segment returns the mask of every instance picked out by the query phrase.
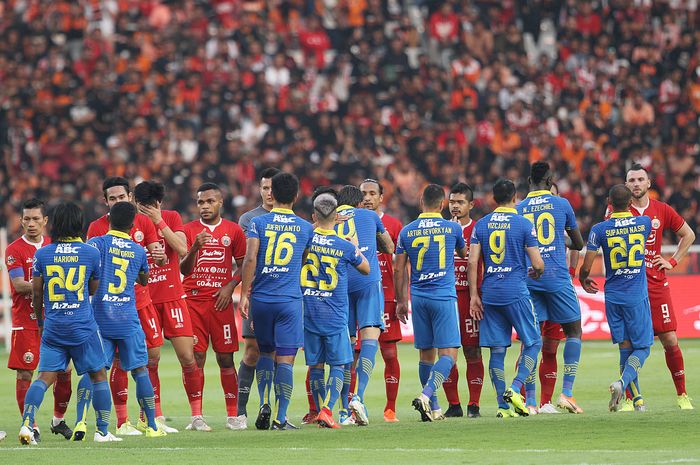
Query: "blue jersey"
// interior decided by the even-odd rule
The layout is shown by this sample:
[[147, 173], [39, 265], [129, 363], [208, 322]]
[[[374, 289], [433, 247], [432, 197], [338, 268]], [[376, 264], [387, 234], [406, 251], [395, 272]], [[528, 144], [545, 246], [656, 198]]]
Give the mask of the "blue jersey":
[[32, 275], [43, 277], [45, 320], [43, 339], [55, 345], [62, 346], [80, 345], [98, 330], [89, 298], [89, 279], [99, 279], [101, 268], [99, 251], [77, 239], [72, 241], [64, 241], [50, 244], [38, 250], [34, 257]]
[[566, 260], [567, 256], [567, 251], [565, 243], [565, 235], [567, 230], [573, 230], [578, 228], [574, 212], [570, 204], [566, 199], [552, 195], [550, 191], [542, 190], [529, 193], [527, 197], [516, 206], [517, 211], [535, 225], [539, 250], [545, 266], [544, 274], [538, 279], [528, 278], [527, 284], [530, 289], [538, 291], [556, 292], [571, 281]]
[[610, 303], [635, 305], [648, 295], [646, 272], [644, 260], [646, 241], [651, 231], [651, 219], [646, 216], [634, 216], [628, 212], [613, 213], [609, 219], [593, 226], [589, 235], [587, 247], [588, 251], [598, 251], [602, 246], [606, 272], [605, 293], [605, 300]]
[[247, 238], [255, 238], [260, 241], [252, 293], [258, 301], [274, 303], [298, 299], [302, 298], [300, 283], [300, 278], [304, 251], [310, 246], [313, 228], [310, 223], [295, 215], [292, 210], [275, 208], [269, 213], [256, 217], [251, 220]]
[[472, 233], [471, 244], [480, 244], [484, 262], [484, 269], [482, 286], [483, 302], [491, 305], [504, 306], [528, 297], [529, 293], [527, 286], [527, 272], [528, 266], [526, 258], [527, 254], [525, 248], [538, 246], [536, 232], [532, 222], [522, 216], [518, 215], [514, 208], [500, 207], [477, 222]]
[[96, 248], [100, 253], [102, 264], [102, 269], [99, 286], [92, 300], [95, 313], [95, 317], [102, 335], [107, 338], [118, 339], [127, 337], [138, 331], [141, 327], [136, 307], [135, 292], [135, 286], [139, 273], [148, 273], [147, 257], [143, 247], [132, 241], [128, 233], [111, 230], [106, 235], [92, 238], [88, 243]]
[[303, 289], [304, 315], [304, 325], [305, 329], [314, 333], [325, 335], [330, 335], [347, 330], [349, 305], [348, 296], [348, 279], [349, 269], [353, 269], [362, 262], [362, 255], [357, 247], [350, 242], [337, 236], [336, 231], [317, 228], [314, 232], [306, 263], [302, 270], [301, 283]]
[[385, 232], [385, 228], [380, 218], [375, 212], [370, 210], [351, 207], [346, 205], [338, 207], [338, 214], [350, 217], [344, 222], [336, 226], [336, 233], [342, 237], [356, 236], [360, 251], [369, 260], [370, 272], [368, 275], [363, 275], [353, 268], [349, 269], [348, 280], [348, 292], [353, 292], [366, 287], [370, 284], [381, 280], [381, 271], [377, 254], [377, 235], [381, 234]]
[[406, 253], [411, 264], [411, 294], [416, 296], [444, 300], [451, 298], [456, 298], [454, 267], [454, 251], [465, 247], [461, 226], [455, 222], [446, 220], [438, 213], [423, 213], [414, 221], [405, 226], [400, 232], [396, 250], [396, 254]]

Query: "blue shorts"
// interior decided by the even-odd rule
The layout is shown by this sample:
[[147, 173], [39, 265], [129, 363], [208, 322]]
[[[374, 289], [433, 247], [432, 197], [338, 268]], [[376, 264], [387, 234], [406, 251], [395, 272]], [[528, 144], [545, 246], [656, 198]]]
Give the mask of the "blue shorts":
[[76, 346], [60, 345], [56, 345], [46, 341], [42, 338], [40, 349], [40, 358], [38, 372], [57, 372], [64, 371], [68, 368], [68, 363], [72, 360], [78, 375], [97, 372], [107, 367], [102, 340], [98, 331], [96, 332], [81, 344]]
[[313, 366], [323, 363], [333, 366], [344, 365], [353, 361], [354, 356], [349, 334], [346, 330], [332, 335], [323, 335], [304, 330], [304, 350], [306, 365]]
[[541, 342], [540, 329], [534, 307], [530, 298], [524, 298], [511, 304], [502, 306], [483, 303], [484, 318], [480, 321], [480, 347], [510, 347], [512, 340], [512, 329], [515, 329], [520, 340], [526, 348]]
[[348, 326], [350, 334], [354, 337], [359, 329], [367, 327], [379, 327], [383, 332], [384, 328], [384, 320], [383, 316], [384, 306], [384, 300], [381, 280], [353, 292], [348, 292], [349, 302], [349, 311]]
[[284, 302], [275, 303], [263, 302], [251, 296], [250, 306], [256, 338], [261, 352], [266, 353], [274, 352], [277, 348], [297, 349], [303, 346], [304, 337], [303, 326], [303, 304], [301, 298]]
[[633, 348], [637, 349], [650, 347], [653, 343], [654, 336], [651, 315], [650, 304], [648, 298], [646, 298], [634, 304], [618, 304], [607, 302], [605, 304], [606, 315], [613, 343], [618, 344], [626, 340], [630, 341]]
[[461, 344], [457, 299], [453, 298], [446, 300], [438, 300], [416, 296], [411, 296], [412, 320], [414, 332], [414, 347], [418, 349], [443, 348], [458, 348]]
[[116, 350], [118, 349], [120, 363], [123, 370], [128, 371], [147, 366], [148, 362], [148, 355], [144, 332], [139, 329], [139, 331], [128, 337], [118, 339], [104, 337], [103, 342], [106, 361], [108, 366], [112, 365]]
[[531, 298], [539, 322], [548, 321], [561, 324], [570, 323], [581, 319], [581, 313], [579, 304], [572, 282], [569, 280], [562, 288], [555, 292], [550, 292], [530, 290]]

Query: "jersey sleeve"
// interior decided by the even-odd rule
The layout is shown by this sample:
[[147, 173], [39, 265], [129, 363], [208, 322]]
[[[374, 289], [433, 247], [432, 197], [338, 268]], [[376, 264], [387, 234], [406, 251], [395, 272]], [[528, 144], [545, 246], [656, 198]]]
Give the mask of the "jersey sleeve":
[[184, 232], [184, 227], [181, 216], [178, 212], [172, 212], [170, 214], [169, 222], [168, 224], [173, 232]]
[[92, 222], [91, 222], [88, 228], [87, 233], [87, 238], [88, 240], [96, 236], [97, 236], [96, 231], [96, 226], [97, 220]]
[[592, 251], [598, 251], [600, 247], [600, 240], [599, 236], [600, 234], [600, 229], [599, 224], [592, 226], [588, 239], [587, 246], [587, 250]]
[[241, 215], [238, 221], [238, 224], [241, 228], [246, 236], [248, 236], [247, 235], [251, 220], [250, 215], [246, 212], [242, 215]]
[[12, 246], [8, 246], [6, 250], [5, 257], [5, 264], [11, 279], [13, 279], [16, 277], [24, 276], [23, 268], [22, 264], [24, 259], [21, 255], [20, 251], [16, 249]]
[[345, 249], [345, 256], [353, 267], [359, 266], [362, 262], [362, 255], [358, 247], [346, 240], [347, 243]]
[[242, 259], [246, 254], [246, 238], [245, 234], [240, 226], [234, 223], [233, 226], [234, 231], [233, 234], [233, 238], [231, 246], [232, 248], [232, 255], [234, 259]]
[[482, 243], [480, 241], [478, 232], [479, 228], [479, 224], [477, 221], [477, 224], [475, 224], [471, 234], [470, 241], [470, 245], [473, 244], [478, 244]]
[[260, 240], [260, 236], [258, 231], [261, 227], [259, 219], [261, 217], [256, 217], [251, 220], [250, 223], [247, 233], [247, 237], [256, 239]]
[[682, 227], [686, 221], [670, 206], [664, 203], [664, 214], [665, 216], [664, 221], [665, 229], [670, 229], [674, 232], [679, 231]]
[[92, 252], [91, 262], [93, 266], [92, 274], [90, 276], [91, 279], [99, 279], [101, 272], [102, 263], [101, 262], [101, 255], [99, 251], [95, 248], [90, 248], [91, 254]]
[[372, 217], [375, 223], [377, 230], [377, 234], [382, 234], [387, 231], [380, 217], [376, 213], [372, 211]]
[[406, 253], [404, 246], [404, 229], [402, 229], [398, 236], [397, 244], [396, 245], [395, 250], [395, 254], [397, 255]]
[[154, 223], [148, 219], [148, 221], [143, 221], [144, 243], [147, 246], [153, 243], [159, 242], [159, 238]]
[[456, 239], [455, 250], [460, 250], [464, 248], [466, 244], [462, 233], [461, 227], [457, 224], [455, 223], [453, 227], [453, 232], [455, 236]]
[[314, 229], [312, 224], [307, 222], [304, 223], [307, 225], [308, 234], [306, 243], [305, 250], [310, 248], [311, 247], [314, 233]]
[[570, 204], [566, 199], [562, 199], [564, 208], [565, 216], [565, 230], [573, 230], [578, 229], [577, 221], [573, 209]]
[[32, 268], [32, 276], [43, 276], [41, 258], [41, 253], [37, 252], [34, 257], [33, 259]]
[[537, 232], [535, 226], [526, 218], [522, 217], [524, 220], [523, 225], [525, 233], [525, 247], [537, 247], [539, 244], [537, 238]]

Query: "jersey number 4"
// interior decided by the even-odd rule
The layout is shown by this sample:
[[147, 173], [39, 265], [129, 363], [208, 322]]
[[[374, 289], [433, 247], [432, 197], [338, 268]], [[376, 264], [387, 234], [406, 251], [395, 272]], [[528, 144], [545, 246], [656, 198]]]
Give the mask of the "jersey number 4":
[[83, 292], [86, 270], [86, 266], [82, 265], [68, 268], [67, 272], [60, 265], [46, 265], [46, 274], [49, 279], [47, 284], [49, 301], [54, 302], [61, 302], [65, 300], [65, 294], [60, 290], [76, 293], [78, 301], [83, 301], [85, 297]]

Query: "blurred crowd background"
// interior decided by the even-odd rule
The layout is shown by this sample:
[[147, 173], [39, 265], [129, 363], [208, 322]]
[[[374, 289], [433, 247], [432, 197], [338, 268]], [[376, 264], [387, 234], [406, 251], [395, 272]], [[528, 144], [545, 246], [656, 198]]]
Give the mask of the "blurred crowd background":
[[668, 202], [697, 230], [699, 220], [700, 17], [696, 0], [529, 0], [440, 1], [420, 0], [217, 0], [203, 1], [87, 0], [7, 0], [0, 3], [0, 226], [8, 225], [12, 239], [19, 231], [17, 208], [23, 199], [36, 195], [52, 204], [68, 198], [83, 203], [90, 221], [106, 211], [100, 187], [104, 176], [123, 175], [135, 182], [158, 178], [168, 186], [166, 206], [178, 210], [186, 220], [196, 217], [194, 190], [204, 181], [218, 182], [226, 190], [226, 216], [233, 219], [258, 204], [257, 173], [270, 165], [298, 174], [302, 184], [298, 212], [309, 215], [309, 196], [316, 185], [356, 184], [368, 177], [382, 179], [387, 211], [405, 221], [417, 215], [420, 192], [428, 182], [449, 186], [464, 180], [476, 189], [476, 219], [491, 209], [490, 188], [499, 176], [516, 180], [524, 194], [529, 163], [542, 159], [554, 166], [559, 190], [574, 206], [584, 233], [603, 216], [608, 187], [623, 181], [626, 168], [635, 160], [650, 169], [654, 197]]

